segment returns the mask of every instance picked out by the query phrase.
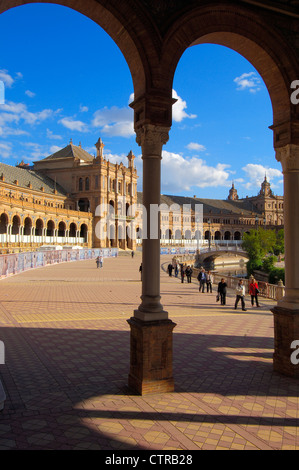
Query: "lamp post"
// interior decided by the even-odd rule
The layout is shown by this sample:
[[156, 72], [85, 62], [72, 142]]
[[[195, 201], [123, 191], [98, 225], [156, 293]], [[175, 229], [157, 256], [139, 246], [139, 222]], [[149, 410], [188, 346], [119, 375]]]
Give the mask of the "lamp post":
[[258, 230], [258, 227], [259, 219], [257, 215], [255, 219], [256, 226], [256, 230]]

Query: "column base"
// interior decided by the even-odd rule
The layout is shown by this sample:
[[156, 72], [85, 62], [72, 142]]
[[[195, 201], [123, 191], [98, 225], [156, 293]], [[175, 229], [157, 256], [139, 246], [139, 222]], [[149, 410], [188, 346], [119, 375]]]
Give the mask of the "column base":
[[299, 349], [297, 355], [296, 350], [299, 346], [291, 347], [293, 341], [298, 341], [299, 345], [299, 310], [293, 310], [276, 306], [271, 310], [274, 315], [274, 346], [273, 365], [274, 371], [287, 376], [295, 378], [299, 378]]
[[131, 329], [130, 350], [130, 369], [128, 383], [130, 389], [136, 393], [143, 395], [158, 393], [174, 392], [174, 384], [172, 366], [172, 330], [177, 325], [170, 320], [145, 321], [132, 317], [128, 321]]

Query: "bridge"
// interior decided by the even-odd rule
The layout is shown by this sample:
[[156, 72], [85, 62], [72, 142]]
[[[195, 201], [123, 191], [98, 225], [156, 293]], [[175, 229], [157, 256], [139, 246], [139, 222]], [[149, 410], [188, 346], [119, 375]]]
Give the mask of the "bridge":
[[230, 246], [226, 246], [216, 245], [209, 248], [202, 248], [196, 256], [196, 266], [200, 266], [202, 265], [213, 269], [220, 266], [237, 266], [244, 267], [246, 262], [249, 258], [248, 257], [248, 253], [239, 246], [238, 245]]

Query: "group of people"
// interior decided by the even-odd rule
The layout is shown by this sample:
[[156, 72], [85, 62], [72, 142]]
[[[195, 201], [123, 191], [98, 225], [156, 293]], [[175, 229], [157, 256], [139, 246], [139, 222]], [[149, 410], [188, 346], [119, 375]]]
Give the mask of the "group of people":
[[[236, 287], [235, 292], [236, 295], [234, 308], [237, 309], [239, 303], [241, 300], [241, 305], [242, 311], [248, 311], [245, 307], [245, 295], [246, 295], [244, 282], [243, 279], [240, 279]], [[249, 288], [249, 294], [251, 298], [251, 304], [253, 307], [255, 302], [257, 308], [259, 306], [259, 302], [258, 298], [259, 290], [257, 281], [252, 277], [250, 281]], [[217, 300], [221, 300], [221, 305], [226, 305], [226, 301], [227, 285], [224, 278], [222, 278], [218, 285], [218, 291]]]
[[97, 256], [96, 261], [97, 268], [100, 268], [98, 267], [102, 268], [103, 266], [103, 256]]
[[204, 294], [205, 289], [205, 285], [207, 291], [212, 293], [213, 277], [210, 271], [206, 272], [204, 268], [201, 268], [201, 269], [197, 277], [197, 279], [199, 282], [199, 292], [203, 292]]
[[193, 271], [191, 266], [183, 263], [180, 264], [176, 263], [174, 265], [170, 263], [168, 266], [167, 270], [169, 274], [170, 278], [172, 276], [174, 271], [174, 277], [178, 277], [179, 273], [181, 277], [181, 281], [183, 284], [186, 276], [187, 282], [187, 283], [191, 283], [192, 281], [192, 275]]
[[[174, 265], [170, 263], [167, 268], [169, 276], [173, 276], [173, 270], [175, 277], [178, 277], [179, 271], [181, 276], [181, 282], [183, 283], [186, 276], [188, 284], [192, 282], [191, 280], [193, 271], [191, 266], [183, 263], [178, 266], [178, 262]], [[199, 283], [199, 292], [208, 292], [212, 293], [212, 289], [214, 281], [213, 274], [209, 271], [207, 271], [202, 267], [199, 272], [197, 279]], [[235, 292], [236, 297], [234, 307], [236, 310], [240, 301], [243, 312], [246, 311], [245, 304], [245, 287], [243, 279], [240, 279], [236, 287]], [[259, 294], [258, 283], [253, 277], [250, 279], [249, 290], [249, 294], [251, 298], [251, 304], [253, 307], [255, 302], [257, 308], [259, 307], [258, 294]], [[221, 305], [226, 305], [227, 284], [224, 278], [222, 278], [217, 287], [217, 295], [216, 300], [219, 301]]]

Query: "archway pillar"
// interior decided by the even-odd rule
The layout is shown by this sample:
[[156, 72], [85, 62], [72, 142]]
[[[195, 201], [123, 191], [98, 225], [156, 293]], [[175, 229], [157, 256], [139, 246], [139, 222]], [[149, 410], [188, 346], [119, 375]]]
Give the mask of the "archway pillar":
[[172, 332], [175, 325], [168, 317], [168, 313], [163, 308], [160, 301], [160, 217], [152, 217], [152, 209], [160, 205], [161, 183], [161, 169], [162, 147], [168, 140], [169, 128], [151, 124], [145, 124], [137, 129], [137, 143], [142, 147], [143, 171], [143, 210], [146, 211], [147, 233], [143, 229], [142, 256], [142, 287], [141, 304], [134, 312], [134, 316], [128, 320], [131, 330], [129, 387], [141, 395], [155, 393], [170, 392], [174, 390], [174, 383], [172, 369]]
[[274, 370], [285, 375], [293, 377], [299, 377], [299, 364], [294, 363], [292, 354], [297, 347], [291, 344], [295, 341], [299, 341], [299, 213], [298, 209], [299, 191], [299, 145], [289, 144], [276, 150], [276, 159], [281, 162], [284, 178], [284, 216], [285, 238], [285, 294], [273, 309], [274, 319], [274, 353], [273, 360]]

